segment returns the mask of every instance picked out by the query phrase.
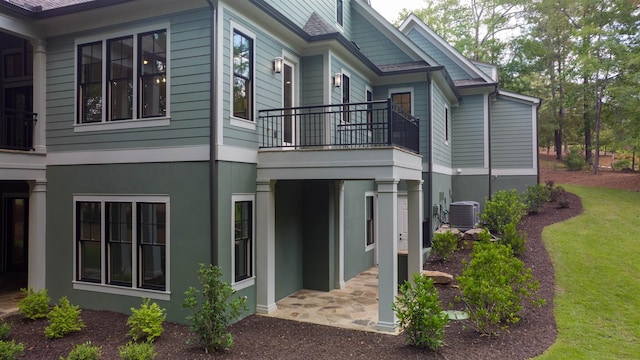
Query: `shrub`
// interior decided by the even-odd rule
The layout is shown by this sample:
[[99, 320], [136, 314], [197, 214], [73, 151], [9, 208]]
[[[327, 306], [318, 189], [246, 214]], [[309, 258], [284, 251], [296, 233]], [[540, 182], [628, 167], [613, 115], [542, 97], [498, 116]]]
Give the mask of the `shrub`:
[[81, 312], [78, 306], [71, 305], [66, 295], [59, 300], [59, 304], [55, 305], [48, 315], [49, 324], [45, 329], [45, 336], [48, 338], [60, 338], [72, 332], [81, 330], [85, 326], [80, 316]]
[[526, 205], [523, 203], [522, 198], [515, 189], [510, 190], [500, 190], [493, 195], [492, 199], [485, 202], [485, 206], [481, 218], [484, 225], [490, 232], [495, 233], [502, 234], [506, 225], [512, 222], [518, 223], [526, 213]]
[[[465, 262], [462, 275], [457, 278], [462, 293], [461, 300], [465, 303], [473, 327], [482, 334], [489, 335], [498, 335], [498, 330], [505, 330], [511, 324], [518, 323], [523, 300], [532, 297], [537, 290], [539, 285], [534, 279], [529, 268], [525, 270], [523, 261], [514, 257], [511, 250], [506, 246], [500, 244], [481, 242], [474, 246], [469, 263]], [[537, 305], [544, 304], [544, 299], [532, 301]]]
[[478, 235], [480, 243], [481, 242], [490, 242], [492, 238], [492, 236], [490, 232], [485, 227]]
[[572, 148], [567, 155], [564, 160], [564, 162], [568, 170], [573, 171], [579, 171], [584, 169], [585, 165], [585, 160], [580, 150], [576, 148]]
[[46, 288], [35, 291], [31, 288], [27, 289], [22, 288], [21, 291], [26, 296], [18, 302], [17, 306], [21, 314], [27, 318], [33, 320], [46, 317], [49, 311], [49, 304], [51, 299], [48, 297]]
[[565, 190], [562, 186], [558, 186], [550, 189], [550, 202], [555, 202], [561, 200], [561, 199], [564, 195], [566, 191]]
[[118, 348], [120, 358], [124, 360], [150, 360], [154, 359], [157, 355], [154, 344], [149, 341], [140, 343], [130, 342], [129, 341], [126, 345], [120, 346]]
[[[239, 317], [242, 311], [247, 310], [246, 299], [242, 297], [232, 298], [236, 291], [227, 283], [221, 280], [221, 270], [218, 266], [199, 264], [198, 278], [203, 288], [201, 291], [191, 286], [185, 293], [185, 300], [182, 307], [189, 309], [197, 309], [193, 315], [187, 316], [186, 320], [190, 323], [190, 330], [195, 334], [200, 345], [204, 348], [206, 352], [222, 350], [233, 346], [233, 336], [226, 330], [232, 321]], [[202, 302], [197, 301], [202, 296]]]
[[450, 231], [448, 229], [446, 232], [440, 233], [435, 233], [432, 242], [432, 251], [435, 256], [439, 256], [442, 260], [447, 261], [451, 255], [453, 255], [457, 247], [458, 241], [458, 237]]
[[60, 356], [60, 360], [97, 360], [101, 358], [102, 352], [102, 348], [98, 346], [93, 345], [90, 341], [84, 342], [86, 343], [76, 345], [70, 352], [66, 358]]
[[11, 331], [11, 325], [5, 321], [4, 320], [0, 320], [0, 340], [6, 340], [8, 337]]
[[149, 304], [151, 299], [145, 298], [139, 309], [131, 308], [132, 314], [127, 321], [127, 325], [131, 328], [128, 334], [134, 341], [143, 340], [152, 341], [163, 333], [163, 327], [162, 325], [166, 317], [166, 309], [162, 309], [156, 302]]
[[614, 162], [613, 166], [614, 170], [619, 171], [630, 169], [631, 169], [632, 161], [629, 159], [622, 159], [615, 162]]
[[526, 204], [528, 212], [533, 213], [539, 213], [543, 205], [551, 200], [551, 189], [543, 185], [539, 184], [528, 186], [523, 196], [524, 202]]
[[513, 250], [514, 255], [518, 256], [522, 255], [525, 251], [526, 238], [526, 234], [522, 232], [517, 230], [517, 225], [514, 223], [509, 223], [505, 228], [504, 232], [500, 238], [498, 242], [503, 245], [509, 246]]
[[24, 350], [24, 344], [18, 343], [16, 344], [14, 340], [8, 341], [4, 340], [0, 340], [0, 359], [5, 360], [12, 360], [16, 359], [21, 355]]
[[443, 312], [440, 303], [437, 290], [433, 284], [433, 280], [418, 273], [413, 275], [413, 284], [407, 281], [400, 287], [396, 302], [391, 305], [398, 318], [399, 325], [406, 335], [406, 342], [416, 347], [425, 348], [436, 350], [443, 345], [443, 341], [445, 328], [449, 320], [447, 315]]

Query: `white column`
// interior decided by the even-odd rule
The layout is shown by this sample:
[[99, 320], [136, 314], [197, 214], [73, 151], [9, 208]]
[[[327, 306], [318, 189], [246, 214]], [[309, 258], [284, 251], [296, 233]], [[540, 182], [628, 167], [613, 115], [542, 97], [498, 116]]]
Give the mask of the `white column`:
[[336, 277], [335, 284], [335, 288], [340, 289], [344, 288], [345, 284], [344, 277], [344, 191], [345, 181], [334, 181], [335, 189], [335, 233], [336, 244], [335, 249], [335, 271]]
[[387, 179], [383, 180], [376, 180], [378, 191], [378, 240], [379, 256], [378, 295], [379, 301], [377, 330], [394, 332], [396, 327], [396, 317], [392, 308], [397, 292], [397, 279], [398, 275], [397, 268], [397, 240], [398, 236], [397, 213], [397, 190], [398, 180], [394, 179]]
[[29, 181], [30, 189], [29, 206], [28, 263], [28, 287], [36, 290], [41, 289], [46, 287], [45, 281], [46, 279], [46, 180]]
[[257, 298], [256, 311], [259, 313], [271, 313], [277, 309], [275, 302], [275, 185], [276, 181], [269, 179], [257, 179], [256, 212], [256, 260]]
[[35, 124], [33, 136], [33, 145], [36, 151], [42, 153], [46, 152], [46, 66], [46, 45], [44, 41], [40, 40], [32, 40], [31, 44], [33, 48], [33, 112], [37, 114], [37, 120]]
[[408, 273], [408, 279], [412, 280], [414, 274], [419, 273], [422, 269], [423, 262], [422, 241], [423, 234], [422, 230], [423, 210], [423, 203], [422, 180], [412, 181], [407, 180], [408, 194]]

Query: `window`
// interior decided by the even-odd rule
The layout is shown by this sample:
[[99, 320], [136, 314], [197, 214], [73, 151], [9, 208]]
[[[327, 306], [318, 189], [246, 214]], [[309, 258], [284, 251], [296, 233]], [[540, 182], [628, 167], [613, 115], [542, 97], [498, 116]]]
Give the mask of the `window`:
[[77, 74], [78, 124], [111, 123], [123, 120], [134, 120], [166, 117], [168, 113], [167, 73], [168, 55], [167, 30], [154, 30], [77, 44], [78, 64]]
[[76, 277], [76, 283], [91, 283], [127, 289], [168, 291], [168, 229], [169, 203], [166, 197], [112, 197], [98, 198], [75, 196]]
[[232, 201], [233, 207], [232, 212], [233, 216], [232, 220], [233, 230], [232, 240], [233, 258], [233, 280], [234, 284], [242, 282], [247, 286], [252, 285], [254, 276], [253, 266], [254, 242], [253, 238], [254, 212], [254, 195], [232, 195]]
[[375, 215], [375, 195], [371, 193], [367, 193], [365, 197], [365, 222], [366, 226], [365, 237], [365, 246], [367, 250], [372, 249], [375, 244], [375, 234], [376, 230]]
[[343, 0], [337, 0], [336, 3], [336, 23], [341, 26], [343, 26], [343, 21], [344, 23], [343, 17], [344, 15]]
[[343, 72], [342, 79], [342, 103], [346, 105], [343, 106], [343, 122], [350, 123], [350, 115], [349, 108], [348, 104], [350, 103], [350, 79], [349, 75], [348, 75]]
[[233, 116], [242, 119], [253, 121], [252, 107], [253, 97], [253, 40], [238, 30], [233, 30], [233, 37]]
[[395, 93], [391, 94], [391, 98], [393, 102], [401, 108], [401, 109], [410, 114], [412, 114], [411, 93], [409, 92], [401, 92], [399, 93]]
[[445, 143], [447, 143], [448, 145], [449, 137], [449, 110], [446, 106], [445, 109], [445, 116], [444, 131]]
[[366, 98], [367, 106], [366, 104], [367, 112], [367, 129], [370, 133], [373, 129], [373, 94], [371, 90], [372, 89], [367, 88], [366, 91]]

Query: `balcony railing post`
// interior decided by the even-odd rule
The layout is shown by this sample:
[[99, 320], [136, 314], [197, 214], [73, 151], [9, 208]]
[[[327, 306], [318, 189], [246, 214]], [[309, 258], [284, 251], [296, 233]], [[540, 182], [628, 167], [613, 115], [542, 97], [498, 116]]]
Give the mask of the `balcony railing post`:
[[393, 117], [394, 113], [393, 108], [393, 103], [390, 97], [387, 100], [387, 110], [388, 108], [387, 117], [387, 145], [392, 145], [393, 123]]

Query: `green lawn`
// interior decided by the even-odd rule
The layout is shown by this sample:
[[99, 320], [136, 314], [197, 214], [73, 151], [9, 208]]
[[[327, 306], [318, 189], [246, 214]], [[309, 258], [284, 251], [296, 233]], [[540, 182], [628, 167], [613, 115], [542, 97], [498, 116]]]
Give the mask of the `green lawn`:
[[640, 359], [640, 193], [599, 188], [564, 185], [565, 189], [582, 197], [585, 213], [570, 220], [547, 227], [543, 233], [543, 239], [553, 261], [556, 277], [556, 290], [554, 310], [558, 328], [558, 340], [540, 359]]

